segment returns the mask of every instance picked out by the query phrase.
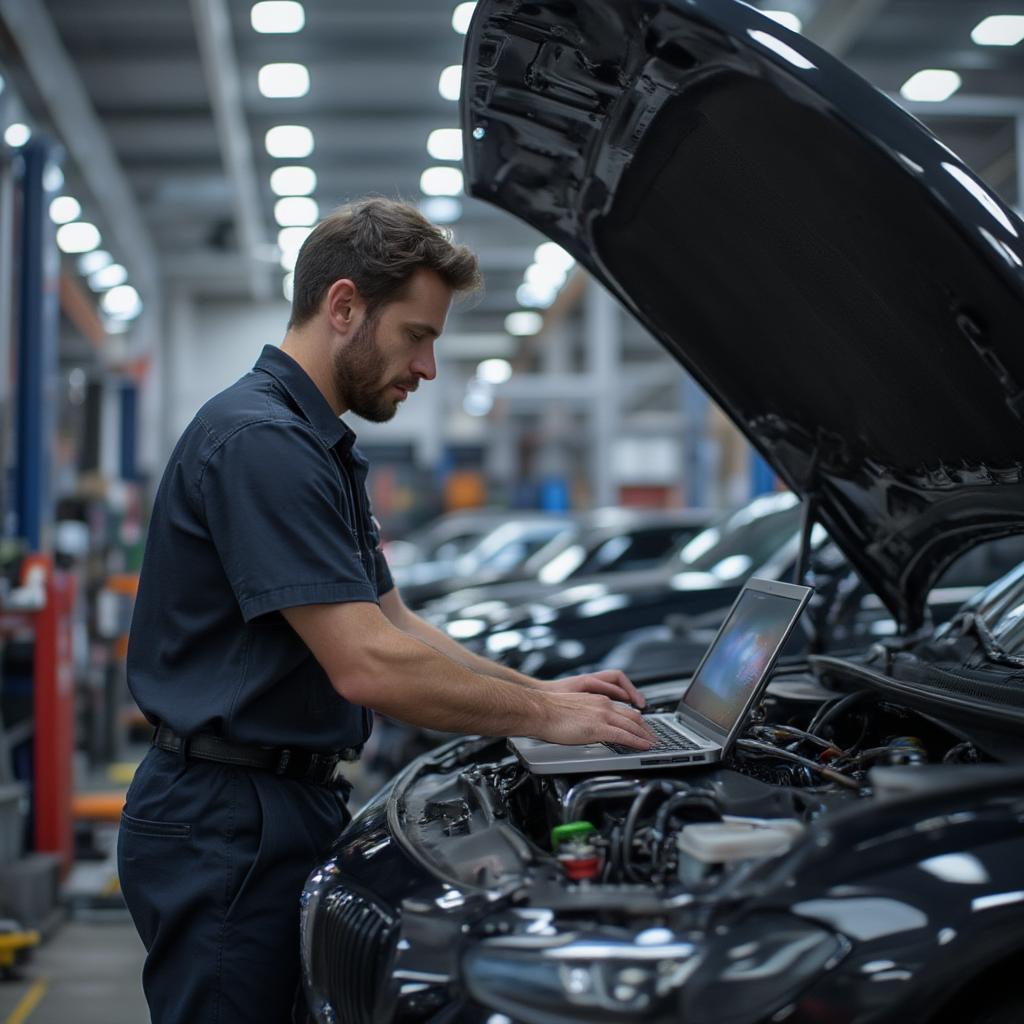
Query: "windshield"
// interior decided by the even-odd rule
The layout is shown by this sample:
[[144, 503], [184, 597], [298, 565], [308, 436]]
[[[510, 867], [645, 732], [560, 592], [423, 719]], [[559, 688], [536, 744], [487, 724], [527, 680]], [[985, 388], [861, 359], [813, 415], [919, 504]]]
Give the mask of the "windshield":
[[628, 571], [642, 569], [658, 564], [684, 541], [695, 534], [695, 528], [675, 525], [641, 530], [608, 538], [590, 550], [570, 575], [575, 577], [606, 572]]
[[795, 502], [791, 507], [758, 516], [752, 505], [739, 511], [722, 524], [704, 531], [688, 543], [679, 554], [679, 560], [686, 571], [711, 573], [723, 579], [736, 578], [757, 568], [773, 556], [799, 527], [800, 507]]

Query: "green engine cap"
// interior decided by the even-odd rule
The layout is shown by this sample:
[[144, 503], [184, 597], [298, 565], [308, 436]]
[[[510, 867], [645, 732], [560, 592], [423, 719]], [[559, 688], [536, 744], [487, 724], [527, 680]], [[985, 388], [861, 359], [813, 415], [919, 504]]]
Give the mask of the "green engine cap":
[[556, 849], [562, 843], [574, 840], [582, 839], [596, 831], [596, 827], [588, 821], [580, 820], [567, 823], [554, 827], [551, 832], [552, 849]]

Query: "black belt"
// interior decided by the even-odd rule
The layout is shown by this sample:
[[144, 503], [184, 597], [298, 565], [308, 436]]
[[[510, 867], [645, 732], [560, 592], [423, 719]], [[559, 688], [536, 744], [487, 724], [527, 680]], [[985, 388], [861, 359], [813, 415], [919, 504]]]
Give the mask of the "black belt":
[[274, 748], [234, 743], [209, 733], [199, 733], [189, 737], [182, 737], [162, 723], [157, 729], [152, 743], [161, 749], [191, 759], [202, 760], [268, 771], [276, 775], [319, 785], [347, 789], [351, 787], [340, 771], [341, 764], [358, 759], [361, 748], [345, 748], [339, 751], [320, 752], [296, 748]]

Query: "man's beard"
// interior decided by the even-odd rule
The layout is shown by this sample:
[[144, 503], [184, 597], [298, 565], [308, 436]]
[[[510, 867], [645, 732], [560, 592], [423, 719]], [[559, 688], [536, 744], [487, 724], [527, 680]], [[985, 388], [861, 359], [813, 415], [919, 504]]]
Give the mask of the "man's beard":
[[359, 328], [347, 346], [335, 354], [333, 368], [335, 387], [344, 407], [370, 422], [385, 422], [394, 417], [398, 403], [388, 395], [392, 382], [381, 383], [386, 369], [386, 361], [377, 344], [377, 320], [369, 317]]

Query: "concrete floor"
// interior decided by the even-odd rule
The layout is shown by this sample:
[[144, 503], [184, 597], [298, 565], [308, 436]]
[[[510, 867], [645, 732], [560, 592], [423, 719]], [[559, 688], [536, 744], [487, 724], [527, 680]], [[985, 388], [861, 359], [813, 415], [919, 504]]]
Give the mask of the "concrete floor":
[[95, 922], [70, 920], [61, 925], [49, 941], [35, 950], [32, 959], [22, 968], [18, 979], [0, 982], [0, 1023], [13, 1024], [148, 1024], [149, 1016], [140, 982], [144, 949], [126, 912]]

